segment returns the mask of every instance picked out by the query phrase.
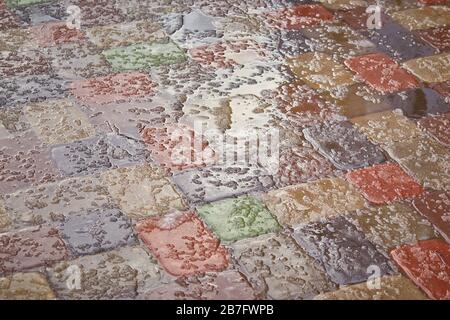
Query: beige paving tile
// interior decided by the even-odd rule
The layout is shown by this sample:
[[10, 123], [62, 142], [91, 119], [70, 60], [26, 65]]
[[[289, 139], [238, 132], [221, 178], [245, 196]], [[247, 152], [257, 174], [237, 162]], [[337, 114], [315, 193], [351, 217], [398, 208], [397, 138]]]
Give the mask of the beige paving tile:
[[405, 68], [421, 80], [425, 82], [443, 82], [450, 81], [450, 53], [444, 53], [442, 54], [425, 57], [407, 61], [408, 62], [403, 63], [403, 67]]
[[316, 300], [427, 300], [427, 297], [407, 278], [401, 275], [396, 275], [394, 276], [386, 276], [379, 279], [381, 285], [379, 289], [370, 287], [370, 289], [366, 283], [357, 284], [343, 287], [337, 291], [324, 293], [319, 295], [314, 298]]
[[60, 144], [67, 143], [88, 138], [95, 134], [95, 129], [89, 122], [86, 116], [80, 111], [68, 100], [49, 100], [39, 103], [33, 103], [25, 106], [25, 113], [26, 117], [41, 140], [48, 144]]
[[264, 201], [271, 212], [275, 215], [281, 224], [289, 226], [294, 226], [327, 217], [335, 216], [341, 214], [345, 214], [351, 211], [364, 208], [365, 202], [363, 198], [346, 180], [337, 178], [319, 180], [314, 182], [302, 184], [268, 192], [264, 197]]
[[366, 7], [369, 5], [369, 1], [361, 0], [319, 0], [325, 7], [334, 10], [346, 10], [358, 7]]
[[445, 6], [424, 6], [426, 7], [410, 9], [393, 13], [391, 15], [392, 18], [407, 29], [411, 31], [414, 30], [427, 29], [437, 27], [450, 25], [450, 8]]
[[147, 164], [137, 166], [122, 168], [102, 173], [102, 178], [110, 193], [125, 214], [133, 218], [139, 219], [154, 215], [166, 213], [171, 210], [181, 210], [185, 209], [185, 204], [180, 193], [176, 189], [161, 169], [152, 166]]
[[10, 224], [11, 224], [11, 220], [9, 216], [6, 212], [3, 201], [0, 198], [0, 232], [5, 231]]
[[9, 300], [43, 300], [54, 299], [55, 295], [49, 285], [45, 276], [39, 273], [33, 272], [28, 273], [15, 273], [4, 277], [0, 277], [0, 299]]

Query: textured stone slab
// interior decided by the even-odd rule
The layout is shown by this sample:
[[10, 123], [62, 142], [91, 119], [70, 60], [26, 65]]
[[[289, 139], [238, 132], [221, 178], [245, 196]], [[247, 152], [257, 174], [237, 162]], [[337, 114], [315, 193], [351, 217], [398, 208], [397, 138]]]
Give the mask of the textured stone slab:
[[58, 144], [69, 143], [73, 141], [89, 138], [95, 134], [95, 130], [91, 125], [85, 115], [80, 111], [68, 100], [49, 100], [45, 102], [29, 104], [23, 108], [27, 119], [41, 140], [48, 144]]
[[450, 27], [439, 27], [441, 28], [436, 28], [424, 30], [417, 31], [418, 36], [424, 41], [441, 52], [444, 52], [450, 50]]
[[450, 130], [448, 129], [450, 126], [450, 112], [445, 114], [431, 116], [424, 118], [419, 121], [419, 126], [427, 131], [426, 132], [436, 139], [437, 141], [446, 146], [450, 146]]
[[7, 229], [11, 223], [11, 220], [4, 207], [4, 204], [2, 200], [0, 200], [0, 232]]
[[13, 228], [19, 228], [43, 224], [61, 222], [68, 216], [79, 211], [86, 211], [90, 209], [98, 209], [112, 204], [107, 190], [100, 180], [94, 177], [84, 177], [67, 179], [59, 182], [40, 185], [35, 187], [21, 190], [4, 196], [5, 208], [11, 218]]
[[226, 268], [229, 262], [229, 256], [227, 251], [197, 217], [191, 212], [174, 212], [161, 217], [149, 218], [138, 223], [136, 229], [140, 237], [153, 253], [164, 268], [172, 275], [179, 276], [195, 274], [210, 271], [220, 271]]
[[185, 61], [186, 57], [183, 51], [174, 43], [169, 40], [159, 40], [147, 43], [135, 44], [125, 47], [114, 48], [103, 51], [103, 54], [107, 60], [115, 70], [121, 71], [126, 70], [145, 70], [155, 66], [176, 64]]
[[236, 199], [229, 199], [220, 201], [205, 205], [197, 209], [200, 216], [214, 232], [222, 242], [230, 242], [246, 238], [255, 237], [266, 233], [278, 231], [279, 227], [277, 222], [262, 202], [251, 196], [244, 196]]
[[409, 279], [401, 275], [394, 276], [387, 276], [379, 278], [380, 284], [380, 289], [368, 288], [368, 283], [354, 284], [356, 285], [345, 286], [336, 291], [324, 293], [319, 295], [314, 298], [316, 300], [426, 300], [427, 298]]
[[55, 295], [49, 285], [45, 276], [39, 273], [30, 272], [32, 273], [15, 273], [4, 277], [0, 277], [0, 299], [5, 300], [47, 300], [54, 299]]
[[346, 213], [355, 210], [363, 208], [365, 204], [364, 200], [360, 194], [349, 185], [346, 181], [339, 178], [325, 179], [309, 183], [301, 184], [297, 186], [292, 186], [277, 190], [271, 191], [264, 197], [264, 201], [269, 209], [277, 218], [281, 224], [289, 226], [294, 226], [314, 220]]
[[74, 299], [91, 300], [132, 299], [139, 293], [145, 292], [156, 286], [160, 285], [161, 281], [167, 282], [166, 277], [164, 272], [148, 254], [145, 250], [140, 247], [126, 247], [119, 249], [95, 255], [84, 256], [70, 261], [60, 263], [53, 267], [47, 269], [49, 280], [56, 293], [59, 298], [70, 300]]
[[446, 241], [450, 243], [450, 193], [442, 191], [429, 191], [425, 193], [414, 199], [413, 204], [417, 211], [421, 213], [425, 217], [432, 223]]
[[18, 76], [19, 77], [49, 73], [50, 69], [48, 62], [42, 54], [38, 51], [11, 52], [2, 51], [0, 54], [0, 76], [3, 78]]
[[369, 141], [366, 136], [361, 133], [349, 122], [338, 122], [340, 123], [324, 124], [311, 127], [303, 130], [305, 138], [339, 169], [348, 170], [364, 167], [385, 161], [385, 157], [380, 149]]
[[371, 242], [375, 244], [385, 252], [389, 252], [396, 247], [405, 244], [411, 244], [421, 240], [426, 240], [436, 238], [436, 234], [433, 228], [429, 222], [418, 214], [410, 204], [406, 202], [398, 202], [387, 205], [377, 206], [372, 206], [358, 210], [350, 215], [346, 216], [358, 229], [362, 231]]
[[230, 166], [228, 167], [210, 167], [194, 169], [175, 174], [174, 173], [173, 180], [179, 187], [186, 196], [190, 202], [197, 203], [209, 202], [219, 200], [231, 196], [235, 196], [254, 191], [264, 190], [273, 186], [273, 180], [271, 176], [267, 174], [263, 168], [252, 166]]
[[124, 22], [125, 18], [121, 11], [116, 7], [115, 3], [107, 0], [71, 0], [70, 3], [79, 7], [80, 8], [81, 16], [82, 26], [87, 27], [102, 25], [108, 25], [113, 24], [120, 23]]
[[391, 14], [392, 18], [406, 28], [411, 31], [416, 30], [433, 28], [442, 26], [446, 26], [450, 25], [450, 8], [443, 6], [425, 6], [425, 7], [414, 9], [410, 9], [393, 13]]
[[75, 28], [71, 29], [67, 26], [67, 22], [49, 22], [47, 23], [43, 23], [36, 26], [32, 27], [31, 31], [40, 47], [45, 47], [58, 45], [63, 43], [76, 42], [82, 41], [85, 39], [83, 33], [79, 30]]
[[233, 254], [240, 268], [252, 284], [258, 294], [265, 295], [269, 298], [276, 299], [306, 299], [323, 292], [330, 291], [337, 287], [328, 279], [323, 268], [303, 250], [297, 245], [293, 239], [283, 234], [268, 234], [256, 238], [243, 240], [238, 242], [233, 245]]
[[180, 278], [175, 282], [169, 284], [165, 284], [157, 288], [156, 287], [139, 297], [146, 300], [163, 300], [167, 299], [174, 300], [252, 300], [257, 299], [251, 287], [243, 275], [236, 271], [232, 270], [228, 270], [217, 273], [207, 273], [203, 275], [184, 277]]
[[396, 164], [392, 163], [387, 163], [353, 171], [346, 174], [346, 178], [359, 189], [364, 196], [370, 201], [376, 204], [383, 204], [415, 197], [424, 191], [422, 187]]
[[37, 48], [37, 43], [33, 40], [33, 36], [30, 29], [12, 28], [14, 29], [0, 30], [0, 51], [18, 52], [26, 50], [35, 49]]
[[18, 15], [22, 21], [29, 25], [33, 26], [41, 24], [47, 22], [55, 22], [55, 20], [64, 21], [68, 17], [68, 13], [66, 12], [67, 6], [63, 3], [59, 3], [55, 1], [42, 1], [42, 3], [29, 6], [23, 6], [17, 7], [13, 9], [14, 13]]
[[392, 270], [389, 264], [389, 260], [377, 250], [375, 246], [365, 238], [364, 234], [357, 230], [355, 226], [348, 221], [345, 217], [338, 217], [324, 222], [315, 222], [304, 225], [294, 231], [293, 235], [295, 240], [305, 249], [308, 254], [318, 261], [322, 263], [332, 281], [341, 285], [358, 283], [366, 281], [371, 274], [367, 269], [371, 266], [377, 266], [380, 271], [380, 275], [392, 274]]
[[450, 292], [450, 245], [444, 241], [438, 240], [419, 241], [418, 245], [404, 246], [394, 249], [391, 253], [392, 257], [412, 281], [422, 289], [430, 298], [438, 300], [448, 300]]
[[266, 23], [275, 28], [292, 30], [304, 28], [310, 26], [318, 25], [322, 23], [331, 22], [333, 19], [333, 15], [321, 5], [314, 4], [312, 5], [297, 5], [277, 11], [269, 13], [266, 18]]
[[57, 146], [52, 149], [52, 157], [58, 168], [64, 176], [86, 175], [131, 164], [141, 163], [148, 159], [148, 153], [142, 143], [126, 137], [112, 134], [107, 135], [99, 136], [88, 140], [78, 141], [68, 144]]
[[176, 209], [181, 210], [185, 209], [185, 203], [180, 193], [170, 181], [162, 170], [147, 164], [142, 165], [117, 169], [102, 173], [102, 181], [123, 212], [127, 215], [135, 219], [139, 219], [154, 215], [161, 215], [166, 213], [170, 210]]
[[294, 74], [308, 85], [314, 89], [321, 89], [329, 91], [339, 91], [339, 87], [343, 87], [355, 84], [356, 82], [353, 77], [353, 74], [347, 70], [344, 66], [332, 59], [332, 57], [323, 53], [314, 52], [316, 53], [307, 53], [287, 60], [288, 66]]
[[402, 64], [404, 68], [405, 68], [421, 80], [425, 82], [441, 82], [450, 81], [450, 72], [448, 66], [450, 62], [450, 53], [442, 53], [442, 54], [426, 57], [416, 59], [408, 61]]
[[0, 274], [25, 270], [51, 264], [69, 257], [69, 254], [62, 239], [56, 229], [45, 227], [32, 227], [34, 228], [24, 229], [18, 232], [10, 233], [5, 233], [0, 235]]
[[363, 80], [377, 90], [383, 93], [390, 93], [415, 88], [419, 86], [417, 79], [399, 66], [396, 62], [386, 55], [379, 53], [375, 53], [348, 59], [345, 61], [345, 65], [360, 76]]
[[135, 72], [130, 73], [121, 73], [109, 75], [107, 76], [72, 82], [71, 87], [72, 93], [79, 101], [90, 104], [106, 104], [116, 102], [132, 101], [141, 98], [147, 98], [153, 96], [155, 93], [155, 84], [147, 74]]

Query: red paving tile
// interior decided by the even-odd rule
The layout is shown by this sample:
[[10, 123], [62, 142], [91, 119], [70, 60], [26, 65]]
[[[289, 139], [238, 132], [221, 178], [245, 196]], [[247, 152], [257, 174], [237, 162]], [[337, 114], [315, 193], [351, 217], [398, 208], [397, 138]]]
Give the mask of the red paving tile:
[[450, 300], [450, 245], [444, 241], [438, 240], [429, 240], [425, 241], [420, 241], [415, 245], [408, 245], [397, 248], [391, 251], [391, 255], [395, 261], [413, 282], [421, 288], [430, 298], [440, 300]]
[[150, 249], [165, 269], [171, 274], [177, 276], [181, 276], [195, 274], [210, 271], [219, 271], [225, 269], [229, 262], [228, 252], [205, 226], [204, 223], [191, 212], [176, 212], [168, 214], [163, 217], [158, 217], [152, 218], [139, 222], [136, 227], [139, 236]]
[[423, 192], [423, 188], [408, 175], [396, 164], [386, 163], [388, 164], [382, 164], [371, 167], [349, 172], [346, 176], [349, 181], [358, 187], [365, 197], [370, 201], [377, 204], [382, 204], [413, 197]]
[[345, 61], [346, 66], [359, 75], [361, 78], [375, 89], [383, 93], [392, 93], [409, 89], [417, 88], [419, 84], [418, 80], [412, 75], [402, 68], [393, 60], [385, 54], [375, 53], [377, 54], [372, 54], [351, 58]]
[[268, 24], [277, 28], [291, 30], [300, 29], [321, 24], [321, 23], [328, 22], [333, 20], [333, 14], [331, 13], [321, 5], [299, 5], [284, 9], [271, 13], [267, 14], [267, 20]]
[[80, 80], [74, 81], [71, 85], [71, 90], [73, 95], [82, 102], [96, 104], [105, 104], [114, 102], [129, 101], [135, 99], [149, 97], [155, 94], [155, 89], [156, 85], [147, 74], [136, 72], [130, 73], [122, 73], [84, 80]]
[[449, 131], [450, 123], [450, 113], [444, 113], [446, 114], [435, 115], [424, 118], [419, 121], [419, 126], [426, 130], [426, 131], [438, 141], [444, 145], [450, 146], [450, 129]]
[[71, 29], [67, 27], [67, 23], [63, 22], [49, 22], [32, 27], [31, 31], [39, 45], [43, 47], [51, 46], [64, 43], [73, 42], [84, 40], [84, 36], [82, 32], [76, 29]]
[[428, 43], [435, 48], [442, 52], [450, 50], [450, 27], [441, 27], [437, 28], [417, 31], [418, 36], [423, 40]]

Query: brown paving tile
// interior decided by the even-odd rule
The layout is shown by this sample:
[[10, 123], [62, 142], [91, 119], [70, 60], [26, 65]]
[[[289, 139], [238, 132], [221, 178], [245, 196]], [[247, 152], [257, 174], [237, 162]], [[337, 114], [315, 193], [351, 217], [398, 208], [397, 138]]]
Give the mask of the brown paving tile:
[[333, 15], [321, 5], [297, 5], [292, 7], [291, 7], [267, 14], [266, 21], [270, 26], [281, 29], [286, 29], [290, 30], [297, 29], [301, 29], [310, 26], [317, 25], [323, 23], [329, 22], [333, 20]]
[[426, 57], [416, 59], [405, 62], [402, 66], [418, 78], [423, 81], [429, 83], [450, 81], [450, 68], [448, 68], [450, 61], [450, 53], [442, 53], [442, 54]]
[[427, 191], [427, 192], [414, 199], [413, 204], [417, 211], [419, 212], [430, 221], [444, 238], [448, 242], [450, 243], [450, 193], [443, 191]]
[[348, 67], [361, 77], [370, 85], [377, 90], [383, 93], [390, 93], [418, 87], [419, 85], [417, 79], [399, 66], [394, 60], [383, 54], [371, 54], [349, 59], [345, 61], [346, 66]]
[[50, 72], [50, 67], [46, 58], [38, 51], [12, 52], [4, 51], [0, 53], [0, 76], [3, 77], [24, 76], [42, 74]]
[[306, 299], [323, 292], [333, 290], [337, 287], [329, 280], [322, 267], [301, 248], [297, 245], [293, 239], [283, 234], [268, 234], [256, 238], [239, 241], [232, 246], [233, 254], [240, 269], [247, 277], [252, 284], [258, 294], [265, 295], [273, 299]]
[[380, 248], [386, 253], [398, 246], [405, 244], [410, 244], [415, 243], [420, 240], [426, 240], [438, 237], [432, 226], [424, 217], [420, 216], [408, 202], [398, 202], [387, 205], [367, 207], [356, 211], [346, 216], [348, 220], [364, 233], [369, 240]]
[[254, 300], [256, 296], [248, 282], [241, 273], [233, 270], [228, 270], [218, 273], [207, 273], [202, 275], [178, 278], [175, 283], [165, 284], [157, 288], [153, 288], [139, 297], [145, 300], [161, 300], [166, 299], [175, 300]]
[[28, 29], [16, 28], [12, 28], [14, 29], [0, 30], [0, 52], [6, 51], [13, 52], [17, 52], [25, 50], [35, 49], [38, 47], [36, 42], [34, 40], [31, 31]]
[[48, 144], [61, 144], [84, 139], [89, 138], [95, 134], [95, 130], [83, 113], [76, 108], [70, 100], [64, 99], [62, 100], [48, 100], [45, 102], [29, 104], [24, 107], [24, 112], [27, 119], [41, 140]]
[[4, 277], [0, 277], [0, 299], [5, 300], [44, 300], [55, 299], [55, 295], [50, 287], [46, 278], [43, 274], [32, 272], [28, 273], [15, 273]]
[[0, 200], [0, 232], [5, 231], [11, 223], [11, 220], [5, 209], [4, 204], [2, 200]]
[[347, 173], [346, 178], [359, 189], [366, 198], [370, 201], [377, 204], [383, 204], [414, 197], [423, 192], [422, 188], [414, 179], [409, 176], [396, 164], [390, 163], [386, 163], [367, 168], [361, 169]]
[[347, 70], [344, 66], [332, 59], [332, 57], [323, 53], [319, 53], [306, 53], [290, 59], [288, 59], [288, 66], [293, 73], [301, 80], [314, 89], [322, 89], [328, 91], [338, 91], [340, 87], [352, 85], [356, 83], [352, 73]]
[[391, 254], [396, 263], [400, 266], [410, 279], [424, 291], [430, 298], [438, 300], [446, 300], [450, 299], [450, 245], [444, 241], [438, 240], [430, 240], [426, 241], [422, 241], [415, 245], [408, 245], [397, 248], [391, 251]]
[[417, 31], [417, 35], [423, 40], [435, 48], [442, 52], [450, 50], [450, 27], [439, 27], [441, 28], [436, 28], [424, 30]]
[[140, 219], [154, 215], [162, 215], [173, 209], [184, 210], [186, 206], [180, 193], [166, 176], [163, 170], [148, 164], [122, 168], [105, 172], [100, 175], [104, 185], [125, 214], [135, 219]]
[[44, 47], [57, 45], [62, 43], [83, 41], [85, 39], [83, 34], [80, 30], [76, 29], [72, 29], [68, 28], [66, 22], [50, 22], [46, 23], [40, 24], [31, 28], [32, 33], [39, 46]]
[[447, 113], [438, 115], [431, 116], [421, 119], [418, 124], [422, 128], [439, 142], [446, 146], [450, 146], [450, 129], [449, 131], [450, 123], [450, 113]]
[[205, 226], [202, 221], [191, 212], [174, 212], [161, 217], [149, 218], [138, 223], [136, 227], [140, 237], [153, 253], [161, 264], [170, 274], [178, 276], [188, 275], [210, 271], [220, 271], [226, 268], [229, 262], [229, 256], [227, 250], [219, 244], [219, 242]]
[[0, 30], [16, 28], [20, 27], [21, 23], [21, 22], [18, 16], [11, 11], [9, 10], [5, 7], [0, 7]]
[[347, 213], [354, 210], [361, 209], [365, 206], [365, 202], [361, 195], [347, 182], [339, 178], [330, 178], [308, 183], [302, 184], [268, 192], [263, 198], [266, 205], [282, 225], [290, 226], [294, 226], [323, 218]]
[[338, 291], [324, 293], [319, 295], [314, 298], [316, 300], [426, 300], [427, 298], [420, 289], [415, 286], [409, 279], [401, 275], [397, 275], [393, 276], [385, 276], [380, 278], [380, 289], [368, 288], [368, 284], [364, 283], [341, 287]]
[[103, 77], [94, 78], [86, 80], [74, 81], [71, 86], [72, 93], [78, 100], [85, 103], [100, 104], [105, 104], [114, 102], [127, 101], [134, 99], [152, 97], [155, 93], [155, 84], [147, 74], [136, 72], [124, 73], [115, 74]]
[[450, 103], [450, 80], [449, 82], [437, 83], [433, 83], [429, 84], [429, 86], [441, 94], [445, 99], [447, 103]]
[[392, 18], [407, 29], [411, 31], [415, 30], [426, 29], [437, 27], [446, 26], [450, 25], [450, 8], [443, 6], [425, 6], [425, 7], [414, 9], [410, 9], [393, 13], [391, 14]]
[[389, 261], [371, 242], [366, 239], [364, 234], [360, 231], [344, 217], [340, 216], [321, 222], [312, 222], [301, 226], [294, 230], [293, 237], [308, 254], [322, 264], [333, 282], [342, 285], [359, 283], [365, 281], [369, 278], [370, 274], [367, 269], [371, 266], [377, 266], [381, 276], [393, 273]]
[[69, 257], [69, 254], [62, 239], [56, 229], [45, 227], [35, 227], [12, 233], [5, 233], [0, 235], [0, 273], [7, 273], [25, 270], [51, 264]]

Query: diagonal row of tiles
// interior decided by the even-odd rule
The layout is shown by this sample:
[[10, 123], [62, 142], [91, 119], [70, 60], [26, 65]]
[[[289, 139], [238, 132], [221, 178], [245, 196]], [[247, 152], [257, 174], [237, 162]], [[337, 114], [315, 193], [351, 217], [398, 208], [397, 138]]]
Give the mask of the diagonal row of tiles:
[[[189, 9], [182, 3], [141, 8], [136, 4], [76, 0], [83, 13], [83, 31], [68, 29], [64, 20], [65, 2], [8, 1], [1, 7], [0, 40], [1, 55], [0, 108], [1, 161], [0, 172], [0, 227], [5, 233], [0, 236], [1, 297], [57, 298], [246, 298], [424, 298], [449, 299], [449, 156], [448, 53], [448, 18], [446, 1], [405, 1], [404, 7], [387, 6], [382, 30], [365, 30], [365, 10], [349, 1], [321, 1], [323, 5], [309, 3], [269, 8], [254, 4], [255, 14], [221, 13], [214, 3], [184, 17], [184, 26], [173, 33], [165, 19], [148, 22], [142, 18]], [[188, 152], [208, 157], [175, 165], [172, 161], [175, 129], [182, 135], [195, 135], [190, 127], [198, 119], [208, 127], [233, 135], [240, 130], [279, 128], [281, 134], [280, 169], [272, 174], [260, 166], [239, 165], [225, 167], [217, 164], [218, 146], [212, 141]], [[383, 289], [369, 291], [365, 284], [371, 264], [380, 267]], [[82, 290], [67, 286], [79, 267], [82, 271]], [[204, 13], [222, 18], [219, 30]], [[42, 23], [48, 16], [60, 20]]]

